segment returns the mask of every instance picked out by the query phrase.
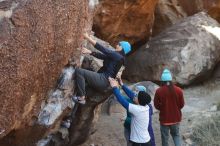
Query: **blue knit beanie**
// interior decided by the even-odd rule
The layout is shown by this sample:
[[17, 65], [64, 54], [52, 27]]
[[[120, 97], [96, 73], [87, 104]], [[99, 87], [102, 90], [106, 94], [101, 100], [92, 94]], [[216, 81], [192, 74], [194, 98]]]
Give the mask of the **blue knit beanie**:
[[161, 81], [172, 81], [172, 76], [170, 70], [166, 69], [164, 69], [162, 74], [161, 77]]
[[129, 42], [125, 41], [121, 41], [120, 43], [119, 41], [119, 44], [122, 48], [123, 49], [125, 54], [128, 54], [131, 50], [131, 46]]
[[138, 91], [142, 91], [146, 92], [146, 88], [143, 86], [142, 85], [138, 85], [137, 87], [136, 85], [136, 90]]

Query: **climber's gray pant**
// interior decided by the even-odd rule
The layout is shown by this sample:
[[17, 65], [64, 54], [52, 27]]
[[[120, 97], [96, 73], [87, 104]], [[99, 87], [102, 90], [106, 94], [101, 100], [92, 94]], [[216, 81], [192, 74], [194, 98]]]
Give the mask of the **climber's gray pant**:
[[99, 73], [91, 71], [85, 69], [77, 68], [75, 72], [75, 76], [77, 91], [77, 96], [85, 96], [86, 94], [85, 86], [86, 84], [87, 83], [89, 87], [94, 88], [94, 89], [102, 92], [108, 88], [109, 86], [109, 82], [108, 80], [103, 73]]

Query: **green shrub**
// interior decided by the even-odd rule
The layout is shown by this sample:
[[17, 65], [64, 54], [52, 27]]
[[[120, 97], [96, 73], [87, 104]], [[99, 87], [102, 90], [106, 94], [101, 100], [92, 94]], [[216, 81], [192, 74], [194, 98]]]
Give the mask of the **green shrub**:
[[192, 140], [197, 144], [195, 145], [204, 146], [220, 146], [220, 115], [215, 115], [217, 116], [213, 116], [210, 118], [206, 119], [202, 122], [193, 128]]
[[217, 106], [217, 110], [220, 111], [220, 102], [218, 102]]

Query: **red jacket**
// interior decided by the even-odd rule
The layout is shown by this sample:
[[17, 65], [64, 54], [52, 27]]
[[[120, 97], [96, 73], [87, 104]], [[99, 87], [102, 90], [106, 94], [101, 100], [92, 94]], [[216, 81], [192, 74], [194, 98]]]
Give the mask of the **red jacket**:
[[154, 99], [154, 107], [160, 111], [159, 119], [161, 124], [164, 125], [172, 125], [172, 124], [180, 122], [182, 117], [181, 109], [182, 109], [184, 105], [184, 101], [182, 89], [174, 85], [173, 86], [175, 90], [176, 94], [171, 92], [171, 91], [167, 85], [165, 85], [156, 90], [156, 91]]

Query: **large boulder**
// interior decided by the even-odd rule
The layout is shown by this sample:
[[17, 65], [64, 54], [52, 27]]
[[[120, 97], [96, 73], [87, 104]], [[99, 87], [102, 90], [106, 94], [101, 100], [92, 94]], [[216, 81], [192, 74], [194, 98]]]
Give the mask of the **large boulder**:
[[187, 18], [169, 28], [163, 32], [159, 35], [151, 39], [148, 44], [147, 44], [140, 49], [129, 57], [125, 71], [123, 76], [132, 81], [151, 80], [156, 81], [160, 80], [161, 73], [164, 68], [168, 68], [172, 71], [175, 81], [183, 85], [188, 85], [194, 82], [199, 82], [204, 80], [209, 77], [216, 64], [220, 61], [220, 43], [219, 28], [220, 26], [217, 21], [208, 16], [206, 13], [202, 12]]
[[103, 0], [100, 2], [100, 6], [97, 11], [94, 20], [93, 30], [95, 31], [97, 36], [109, 42], [114, 45], [118, 43], [118, 41], [122, 40], [126, 40], [130, 42], [132, 43], [130, 44], [138, 43], [142, 41], [146, 42], [147, 38], [151, 35], [151, 31], [154, 20], [154, 11], [156, 4], [158, 0], [120, 0], [122, 1], [114, 0]]
[[[58, 80], [58, 84], [51, 94], [49, 96], [46, 102], [42, 108], [38, 117], [38, 124], [49, 127], [41, 140], [36, 143], [40, 146], [42, 144], [47, 145], [54, 144], [58, 146], [69, 145], [77, 145], [85, 142], [93, 131], [95, 126], [94, 125], [98, 119], [100, 106], [99, 105], [109, 97], [112, 93], [111, 88], [104, 92], [99, 92], [88, 86], [86, 88], [87, 97], [85, 105], [79, 105], [74, 103], [71, 99], [71, 97], [74, 93], [74, 81], [74, 77], [76, 62], [70, 58], [70, 61], [63, 70]], [[91, 56], [81, 56], [80, 63], [82, 68], [93, 71], [97, 71], [102, 65], [102, 61], [98, 60]], [[83, 45], [90, 50], [95, 51], [95, 48], [84, 40]], [[99, 39], [94, 37], [99, 43], [107, 47], [112, 48], [108, 43]]]
[[219, 62], [215, 69], [213, 75], [214, 79], [218, 81], [219, 83], [220, 79], [220, 64]]
[[[10, 137], [10, 141], [14, 140], [16, 146], [16, 140], [19, 144], [24, 135], [28, 136], [28, 128], [26, 132], [24, 127], [32, 125], [37, 118], [39, 113], [42, 100], [46, 98], [50, 90], [53, 89], [60, 72], [70, 57], [79, 58], [81, 52], [76, 49], [82, 44], [82, 37], [79, 37], [83, 31], [91, 29], [91, 20], [89, 4], [87, 0], [67, 0], [63, 1], [41, 0], [16, 0], [18, 1], [7, 0], [9, 1], [1, 0], [0, 5], [0, 78], [0, 124], [1, 132], [0, 137], [4, 136], [13, 130]], [[30, 130], [29, 132], [36, 136], [41, 134], [41, 130], [39, 127], [35, 132]], [[24, 130], [16, 134], [15, 131], [24, 128]], [[30, 134], [29, 137], [31, 139]]]
[[211, 17], [215, 19], [220, 23], [220, 1], [217, 6], [213, 7], [210, 9], [209, 9], [208, 13]]
[[220, 8], [220, 1], [218, 0], [172, 0], [159, 0], [155, 10], [155, 21], [153, 29], [153, 34], [154, 36], [158, 34], [164, 30], [165, 29], [179, 21], [179, 20], [188, 16], [190, 16], [197, 13], [201, 11], [208, 11], [209, 15], [219, 21], [220, 13], [218, 13]]

